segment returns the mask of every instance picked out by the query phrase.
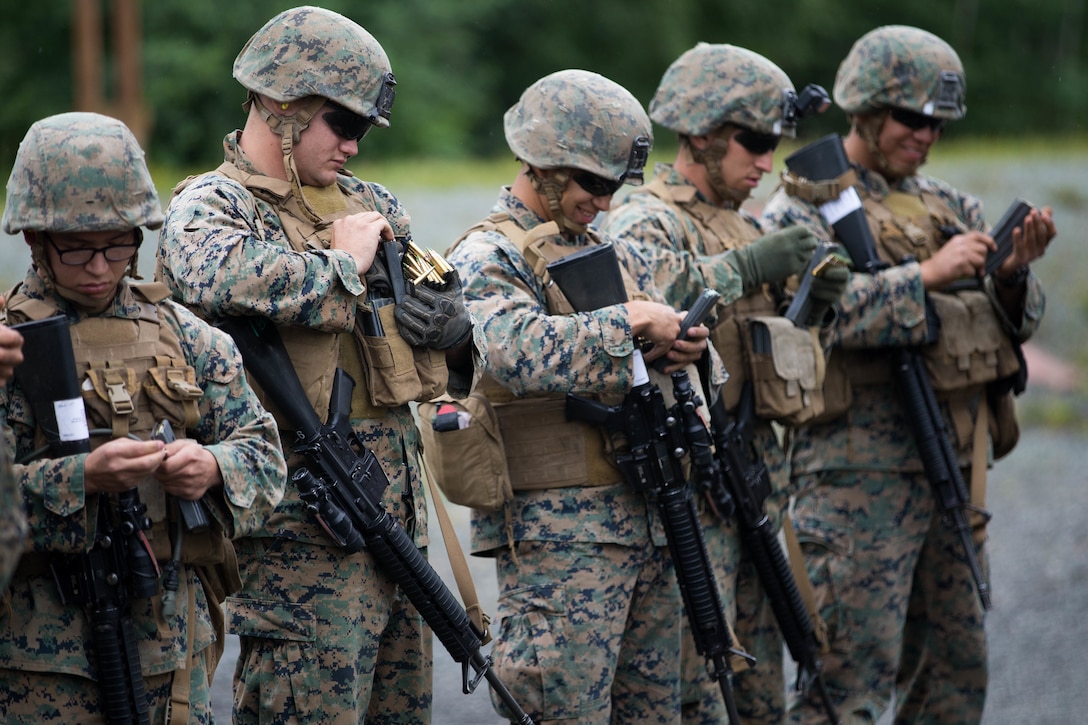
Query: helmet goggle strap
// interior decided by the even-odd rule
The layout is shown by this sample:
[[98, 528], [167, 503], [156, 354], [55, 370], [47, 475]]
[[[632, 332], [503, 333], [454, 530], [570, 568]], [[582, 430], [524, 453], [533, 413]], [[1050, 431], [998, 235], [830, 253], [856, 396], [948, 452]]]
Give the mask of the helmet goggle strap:
[[750, 196], [747, 191], [742, 193], [727, 186], [721, 172], [721, 162], [728, 149], [729, 139], [737, 127], [732, 124], [726, 124], [717, 131], [707, 135], [711, 142], [703, 149], [699, 149], [689, 141], [688, 145], [694, 162], [703, 165], [706, 171], [707, 183], [718, 196], [721, 204], [725, 208], [735, 209]]

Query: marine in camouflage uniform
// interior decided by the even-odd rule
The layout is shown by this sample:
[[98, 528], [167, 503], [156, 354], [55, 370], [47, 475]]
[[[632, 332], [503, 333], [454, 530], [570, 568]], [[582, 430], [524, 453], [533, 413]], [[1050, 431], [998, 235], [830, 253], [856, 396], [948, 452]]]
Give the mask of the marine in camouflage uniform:
[[[0, 608], [0, 709], [8, 722], [107, 722], [105, 692], [117, 686], [106, 652], [118, 643], [96, 639], [101, 601], [83, 602], [65, 583], [93, 552], [118, 546], [100, 539], [121, 493], [137, 491], [152, 525], [145, 536], [163, 571], [179, 566], [173, 595], [166, 576], [153, 596], [140, 595], [126, 585], [130, 618], [151, 722], [211, 723], [210, 684], [226, 637], [221, 606], [226, 593], [239, 583], [231, 542], [259, 529], [283, 494], [286, 468], [275, 423], [247, 383], [238, 353], [230, 339], [170, 300], [162, 285], [138, 284], [124, 274], [134, 272], [143, 227], [156, 228], [163, 222], [159, 201], [136, 139], [120, 121], [92, 113], [67, 113], [34, 123], [21, 145], [9, 181], [3, 228], [7, 233], [23, 232], [34, 261], [25, 279], [7, 299], [5, 311], [10, 324], [63, 315], [70, 326], [76, 370], [91, 433], [90, 452], [59, 456], [39, 449], [49, 439], [36, 415], [18, 376], [0, 391], [0, 418], [4, 440], [14, 440], [15, 472], [29, 519], [28, 545]], [[185, 533], [169, 496], [202, 501], [211, 523], [203, 533]], [[153, 424], [164, 419], [172, 424], [177, 440], [169, 444], [149, 439]]]
[[[17, 483], [12, 472], [12, 463], [10, 455], [12, 442], [4, 438], [0, 443], [0, 591], [6, 588], [21, 553], [27, 529], [27, 524]], [[14, 368], [22, 359], [20, 350], [22, 341], [18, 333], [0, 324], [0, 385], [6, 384]]]
[[[859, 38], [839, 68], [833, 98], [852, 120], [844, 145], [855, 178], [841, 178], [828, 185], [857, 192], [882, 260], [891, 266], [874, 273], [856, 273], [840, 302], [826, 387], [827, 419], [797, 431], [790, 461], [794, 486], [800, 490], [793, 514], [823, 617], [829, 626], [832, 652], [824, 659], [826, 681], [847, 723], [875, 723], [897, 698], [897, 722], [979, 723], [987, 686], [987, 646], [978, 591], [954, 531], [939, 515], [908, 420], [891, 381], [889, 346], [920, 346], [966, 481], [983, 481], [986, 466], [1015, 445], [1016, 429], [1010, 394], [994, 387], [999, 376], [1018, 370], [1010, 345], [1027, 339], [1040, 323], [1044, 304], [1042, 288], [1026, 266], [1043, 252], [1056, 231], [1048, 208], [1032, 212], [1016, 237], [1012, 254], [993, 275], [984, 275], [984, 257], [994, 247], [978, 200], [918, 171], [946, 122], [964, 116], [965, 75], [955, 50], [928, 32], [904, 26], [884, 26]], [[805, 224], [824, 240], [835, 236], [818, 208], [825, 199], [804, 180], [788, 176], [764, 208], [763, 222], [773, 228]], [[806, 697], [791, 710], [791, 722], [823, 722], [819, 703]], [[986, 573], [985, 519], [975, 520], [975, 550]], [[947, 285], [961, 278], [978, 281], [971, 290], [952, 292]], [[972, 485], [973, 505], [984, 506], [977, 496], [984, 487]]]
[[[786, 302], [785, 279], [803, 270], [815, 246], [815, 236], [802, 226], [765, 236], [755, 218], [741, 207], [761, 177], [772, 170], [774, 150], [782, 135], [794, 135], [798, 98], [787, 75], [764, 57], [741, 47], [701, 43], [680, 56], [665, 73], [649, 106], [651, 120], [679, 135], [680, 148], [673, 164], [658, 164], [653, 181], [629, 194], [609, 212], [602, 229], [637, 246], [654, 261], [656, 283], [672, 306], [686, 309], [705, 287], [715, 289], [721, 295], [711, 339], [731, 374], [723, 390], [727, 411], [735, 414], [742, 384], [748, 379], [745, 325], [751, 316], [776, 315]], [[743, 552], [734, 520], [724, 521], [707, 506], [702, 507], [702, 522], [721, 595], [741, 645], [757, 659], [756, 668], [739, 671], [733, 682], [738, 712], [746, 723], [781, 723], [785, 716], [785, 689], [782, 666], [783, 641], [768, 600], [748, 555]], [[727, 716], [717, 682], [709, 675], [685, 625], [684, 723], [722, 723]], [[758, 417], [754, 433], [755, 449], [768, 468], [774, 490], [766, 503], [775, 532], [788, 494], [788, 472], [785, 455], [769, 419]], [[842, 267], [815, 280], [814, 298], [821, 297], [824, 309], [842, 292], [850, 273]]]
[[[655, 344], [647, 360], [668, 353], [672, 370], [699, 358], [706, 347], [706, 328], [694, 328], [693, 340], [676, 342], [681, 316], [660, 301], [647, 260], [624, 244], [615, 244], [631, 302], [578, 313], [544, 276], [543, 262], [609, 240], [589, 226], [622, 183], [639, 183], [652, 139], [650, 121], [634, 97], [612, 81], [587, 71], [565, 70], [546, 76], [529, 87], [504, 117], [505, 138], [523, 168], [511, 187], [504, 188], [489, 217], [464, 235], [449, 255], [465, 281], [465, 299], [489, 339], [488, 373], [480, 387], [495, 408], [514, 485], [513, 498], [502, 510], [472, 512], [473, 553], [496, 557], [499, 627], [493, 652], [497, 672], [536, 723], [678, 723], [680, 597], [661, 524], [652, 507], [623, 480], [603, 446], [603, 430], [590, 424], [565, 421], [564, 404], [567, 392], [618, 403], [635, 382], [636, 335]], [[725, 373], [718, 367], [712, 382], [720, 384]], [[498, 712], [510, 716], [493, 696]]]
[[[238, 315], [260, 315], [275, 322], [303, 386], [322, 421], [327, 417], [332, 372], [339, 365], [356, 381], [350, 419], [352, 429], [379, 460], [390, 482], [382, 498], [385, 509], [402, 523], [409, 537], [425, 554], [427, 502], [421, 485], [418, 432], [408, 402], [444, 393], [465, 396], [483, 359], [456, 280], [440, 295], [444, 313], [420, 300], [410, 284], [406, 303], [381, 307], [367, 298], [389, 279], [374, 254], [379, 241], [409, 234], [409, 214], [386, 187], [354, 178], [343, 167], [369, 128], [388, 126], [395, 83], [384, 49], [367, 31], [343, 15], [303, 6], [276, 15], [249, 40], [236, 59], [233, 76], [249, 91], [247, 124], [224, 140], [225, 162], [216, 171], [188, 180], [169, 203], [159, 249], [159, 272], [177, 297], [211, 320]], [[349, 555], [333, 543], [292, 486], [274, 516], [238, 553], [245, 587], [226, 604], [231, 631], [242, 639], [235, 675], [234, 722], [427, 723], [431, 719], [432, 675], [431, 636], [420, 615], [367, 551]], [[364, 330], [364, 323], [375, 324], [380, 311], [384, 337]], [[290, 448], [294, 433], [283, 430], [284, 448]], [[298, 456], [288, 459], [293, 471], [302, 462]], [[407, 381], [388, 378], [407, 371]]]

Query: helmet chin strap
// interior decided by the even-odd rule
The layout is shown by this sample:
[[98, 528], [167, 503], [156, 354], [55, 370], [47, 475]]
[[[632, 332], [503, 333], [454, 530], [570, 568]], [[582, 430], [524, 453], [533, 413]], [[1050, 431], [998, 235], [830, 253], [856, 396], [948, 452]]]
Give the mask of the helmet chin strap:
[[886, 180], [895, 181], [904, 177], [904, 173], [891, 167], [887, 157], [879, 148], [879, 135], [889, 114], [889, 110], [885, 109], [873, 113], [855, 116], [853, 122], [859, 137], [864, 141], [876, 167], [876, 171], [882, 175]]
[[582, 234], [586, 231], [584, 225], [575, 225], [566, 217], [561, 208], [562, 195], [570, 179], [570, 173], [564, 169], [554, 170], [552, 174], [545, 176], [539, 174], [530, 166], [527, 172], [534, 190], [545, 197], [552, 215], [552, 221], [555, 221], [561, 232], [576, 235]]
[[748, 198], [750, 192], [735, 190], [727, 185], [721, 172], [721, 162], [728, 149], [729, 137], [733, 129], [732, 125], [727, 125], [713, 135], [708, 146], [702, 149], [697, 148], [689, 142], [688, 147], [694, 162], [703, 166], [706, 171], [707, 183], [720, 199], [720, 203], [723, 208], [736, 209]]
[[[254, 93], [250, 92], [243, 107], [248, 112], [250, 107], [256, 108], [257, 112], [273, 132], [280, 134], [284, 168], [287, 179], [290, 183], [301, 210], [310, 217], [309, 221], [320, 222], [323, 218], [310, 204], [303, 193], [301, 183], [293, 156], [293, 145], [298, 143], [302, 132], [306, 129], [316, 113], [325, 104], [325, 98], [312, 96], [297, 102], [298, 108], [293, 114], [275, 114], [266, 107]], [[289, 103], [281, 103], [281, 110], [287, 110]]]

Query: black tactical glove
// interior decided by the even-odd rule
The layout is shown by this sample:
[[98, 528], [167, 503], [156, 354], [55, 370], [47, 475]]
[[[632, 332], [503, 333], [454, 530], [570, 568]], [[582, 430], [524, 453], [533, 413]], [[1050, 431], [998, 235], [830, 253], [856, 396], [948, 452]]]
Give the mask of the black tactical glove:
[[444, 285], [437, 289], [426, 284], [407, 283], [407, 293], [401, 302], [396, 305], [394, 315], [401, 336], [412, 346], [444, 350], [456, 347], [464, 342], [471, 334], [472, 322], [464, 302], [461, 284], [456, 271], [447, 272]]
[[817, 244], [816, 236], [806, 227], [797, 225], [763, 236], [744, 247], [726, 253], [726, 261], [740, 277], [744, 292], [759, 288], [763, 283], [781, 283], [792, 275], [802, 272], [806, 267]]
[[832, 305], [839, 300], [849, 284], [851, 273], [849, 268], [844, 265], [828, 265], [811, 279], [810, 298], [812, 302], [810, 317], [814, 325], [822, 325]]
[[368, 298], [394, 297], [394, 293], [392, 284], [388, 270], [385, 262], [381, 255], [376, 255], [370, 267], [364, 275]]

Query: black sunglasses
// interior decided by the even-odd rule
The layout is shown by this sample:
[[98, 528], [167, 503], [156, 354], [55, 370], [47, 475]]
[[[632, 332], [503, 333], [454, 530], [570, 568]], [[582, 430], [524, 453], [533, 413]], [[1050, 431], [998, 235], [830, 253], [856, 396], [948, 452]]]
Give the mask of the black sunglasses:
[[614, 194], [622, 186], [623, 182], [607, 179], [591, 173], [583, 171], [576, 171], [572, 173], [571, 178], [584, 190], [594, 196], [609, 196]]
[[905, 126], [914, 131], [918, 131], [927, 127], [932, 131], [937, 132], [943, 131], [946, 121], [941, 119], [904, 109], [898, 108], [889, 109], [891, 118], [901, 125]]
[[761, 156], [775, 150], [779, 144], [781, 136], [774, 134], [769, 134], [759, 133], [745, 128], [741, 128], [734, 137], [737, 142], [750, 153], [757, 156]]
[[345, 140], [361, 141], [373, 126], [369, 120], [339, 105], [331, 102], [327, 104], [331, 109], [321, 114], [326, 123], [336, 135]]

